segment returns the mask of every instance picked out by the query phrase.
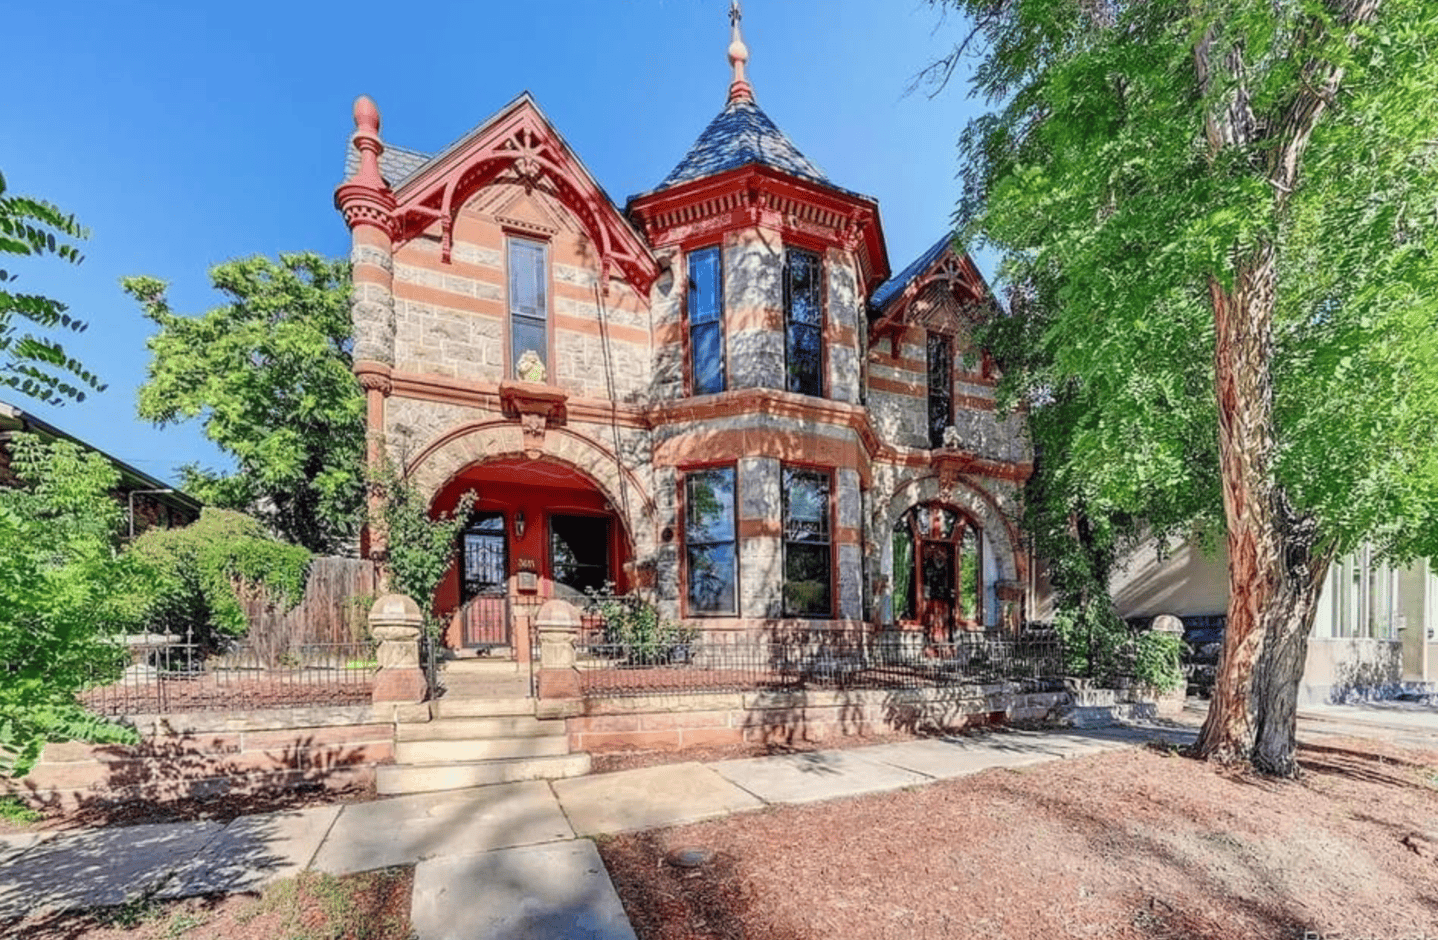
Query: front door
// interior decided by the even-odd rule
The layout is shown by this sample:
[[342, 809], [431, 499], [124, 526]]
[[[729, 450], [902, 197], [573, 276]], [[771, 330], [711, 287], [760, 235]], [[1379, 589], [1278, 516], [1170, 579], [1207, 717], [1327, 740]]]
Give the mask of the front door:
[[508, 568], [505, 518], [502, 513], [475, 513], [462, 534], [461, 604], [462, 642], [465, 647], [503, 646], [509, 644], [509, 627], [507, 587]]
[[954, 620], [954, 546], [947, 542], [922, 540], [922, 559], [920, 596], [922, 607], [921, 620], [926, 634], [932, 642], [949, 642]]

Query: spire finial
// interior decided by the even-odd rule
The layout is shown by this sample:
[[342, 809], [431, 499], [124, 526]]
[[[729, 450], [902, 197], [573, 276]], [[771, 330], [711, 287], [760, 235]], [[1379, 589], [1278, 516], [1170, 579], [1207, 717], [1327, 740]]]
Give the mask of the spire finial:
[[745, 65], [750, 54], [743, 40], [740, 28], [742, 16], [739, 0], [731, 0], [729, 15], [731, 23], [731, 42], [728, 48], [728, 57], [733, 70], [733, 75], [729, 92], [730, 103], [740, 100], [753, 100], [752, 89], [745, 77]]

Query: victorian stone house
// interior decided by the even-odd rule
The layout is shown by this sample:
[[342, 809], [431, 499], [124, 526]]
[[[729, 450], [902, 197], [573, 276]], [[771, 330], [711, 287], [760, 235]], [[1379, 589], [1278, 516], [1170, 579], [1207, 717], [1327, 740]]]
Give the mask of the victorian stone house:
[[879, 203], [828, 178], [764, 113], [745, 74], [748, 53], [735, 20], [729, 53], [732, 75], [725, 104], [667, 176], [620, 206], [611, 200], [530, 95], [522, 95], [438, 154], [420, 154], [382, 141], [376, 104], [359, 98], [347, 176], [335, 198], [353, 237], [355, 369], [367, 393], [372, 462], [387, 453], [445, 512], [468, 490], [478, 498], [435, 607], [455, 613], [446, 641], [454, 649], [524, 649], [514, 630], [539, 603], [606, 585], [655, 597], [663, 615], [703, 630], [752, 632], [788, 625], [907, 633], [914, 644], [970, 631], [1013, 629], [1024, 617], [1030, 569], [1015, 524], [1017, 493], [1031, 466], [1020, 418], [995, 413], [992, 366], [968, 338], [972, 322], [991, 308], [989, 290], [970, 260], [944, 237], [895, 273], [887, 253]]

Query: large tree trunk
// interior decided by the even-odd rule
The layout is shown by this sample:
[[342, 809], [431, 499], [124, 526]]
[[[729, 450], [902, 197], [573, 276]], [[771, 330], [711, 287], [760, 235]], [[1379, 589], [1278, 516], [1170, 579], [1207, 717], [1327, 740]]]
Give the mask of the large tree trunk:
[[1273, 452], [1272, 323], [1275, 301], [1276, 271], [1273, 245], [1264, 241], [1239, 263], [1231, 292], [1216, 280], [1209, 282], [1216, 334], [1214, 358], [1221, 482], [1227, 525], [1230, 594], [1227, 625], [1211, 704], [1196, 747], [1197, 755], [1227, 763], [1248, 762], [1253, 751], [1257, 729], [1256, 702], [1253, 696], [1255, 671], [1267, 638], [1266, 622], [1283, 585], [1283, 549], [1278, 516], [1280, 508], [1271, 470]]
[[1302, 519], [1288, 525], [1284, 563], [1285, 577], [1268, 621], [1264, 653], [1258, 664], [1255, 680], [1254, 696], [1258, 717], [1253, 762], [1257, 769], [1276, 776], [1295, 777], [1298, 773], [1296, 754], [1296, 709], [1298, 689], [1306, 663], [1306, 653], [1320, 595], [1333, 555], [1331, 543], [1315, 548], [1318, 533], [1312, 519]]

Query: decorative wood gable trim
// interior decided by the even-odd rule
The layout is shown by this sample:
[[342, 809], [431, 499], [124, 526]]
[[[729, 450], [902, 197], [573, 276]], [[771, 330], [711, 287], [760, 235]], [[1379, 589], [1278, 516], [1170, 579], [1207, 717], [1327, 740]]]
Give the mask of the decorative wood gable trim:
[[[992, 304], [992, 298], [987, 285], [969, 257], [949, 247], [926, 270], [915, 276], [889, 304], [883, 315], [869, 327], [869, 341], [871, 350], [886, 335], [893, 343], [906, 326], [954, 334], [965, 333]], [[947, 292], [962, 313], [957, 313], [946, 305], [934, 307], [920, 315], [915, 309], [916, 303], [930, 288], [936, 286]]]
[[596, 248], [601, 264], [601, 282], [607, 294], [610, 276], [622, 276], [642, 295], [647, 295], [658, 274], [658, 264], [641, 238], [608, 199], [563, 140], [528, 97], [523, 97], [407, 180], [396, 193], [395, 243], [412, 240], [438, 222], [441, 227], [441, 261], [449, 263], [455, 215], [476, 192], [503, 176], [523, 186], [526, 192], [543, 191], [558, 200], [577, 218]]

